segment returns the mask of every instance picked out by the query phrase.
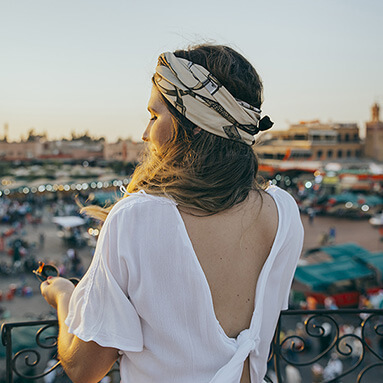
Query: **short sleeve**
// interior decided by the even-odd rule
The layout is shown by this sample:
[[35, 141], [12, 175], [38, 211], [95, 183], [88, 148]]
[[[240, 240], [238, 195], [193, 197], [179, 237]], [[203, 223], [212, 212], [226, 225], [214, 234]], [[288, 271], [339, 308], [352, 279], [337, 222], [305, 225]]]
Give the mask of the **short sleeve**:
[[129, 230], [126, 224], [129, 220], [129, 205], [118, 203], [109, 214], [101, 230], [94, 257], [88, 270], [73, 292], [69, 305], [69, 312], [65, 322], [69, 329], [68, 331], [84, 341], [94, 341], [104, 347], [112, 347], [124, 351], [140, 352], [143, 348], [143, 338], [140, 319], [134, 307], [129, 298], [129, 294], [127, 290], [129, 274], [127, 258], [134, 256], [123, 250], [130, 247], [123, 244], [133, 239], [129, 237]]
[[284, 227], [286, 231], [283, 249], [284, 256], [289, 260], [287, 265], [286, 263], [283, 268], [284, 271], [283, 278], [286, 278], [287, 287], [282, 306], [282, 310], [287, 310], [289, 306], [289, 299], [293, 280], [298, 261], [302, 251], [304, 235], [304, 230], [301, 221], [298, 207], [294, 199], [287, 192], [283, 191], [281, 193], [284, 197], [283, 210], [284, 208], [284, 216], [288, 219], [288, 223], [284, 221]]

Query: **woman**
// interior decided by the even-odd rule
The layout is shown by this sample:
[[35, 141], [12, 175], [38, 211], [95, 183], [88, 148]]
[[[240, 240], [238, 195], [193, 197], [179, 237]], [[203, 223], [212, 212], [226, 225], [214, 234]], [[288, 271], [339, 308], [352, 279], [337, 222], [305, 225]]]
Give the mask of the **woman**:
[[148, 153], [142, 164], [137, 168], [124, 198], [107, 211], [88, 207], [87, 212], [105, 220], [91, 266], [76, 289], [63, 278], [52, 278], [42, 284], [41, 289], [46, 300], [59, 311], [59, 355], [65, 369], [74, 382], [96, 382], [104, 376], [118, 357], [122, 382], [221, 382], [263, 382], [268, 354], [280, 310], [287, 308], [288, 293], [302, 245], [303, 231], [296, 204], [287, 193], [276, 187], [262, 188], [256, 181], [258, 166], [256, 157], [251, 147], [256, 133], [273, 125], [268, 118], [261, 119], [262, 85], [257, 72], [245, 58], [230, 48], [223, 46], [202, 45], [160, 56], [153, 80], [153, 88], [148, 107], [151, 117], [142, 139], [148, 143]]

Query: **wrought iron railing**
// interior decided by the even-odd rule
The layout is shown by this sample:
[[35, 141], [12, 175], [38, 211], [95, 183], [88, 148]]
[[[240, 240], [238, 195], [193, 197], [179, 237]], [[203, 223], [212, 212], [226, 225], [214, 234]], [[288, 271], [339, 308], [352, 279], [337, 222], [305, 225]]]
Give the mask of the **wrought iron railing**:
[[[273, 364], [268, 372], [267, 381], [281, 383], [287, 381], [288, 370], [295, 376], [299, 376], [302, 382], [353, 383], [377, 383], [383, 380], [383, 310], [374, 310], [341, 309], [337, 310], [315, 310], [311, 311], [297, 310], [288, 310], [281, 313], [269, 356], [269, 364]], [[273, 372], [275, 377], [271, 379]]]
[[[313, 311], [293, 310], [282, 311], [271, 347], [268, 364], [267, 382], [280, 383], [290, 382], [288, 375], [300, 376], [301, 383], [322, 382], [333, 383], [337, 382], [348, 383], [373, 383], [383, 381], [383, 310], [370, 310], [340, 309], [338, 310], [317, 310]], [[52, 354], [56, 350], [57, 334], [57, 320], [44, 320], [2, 324], [2, 342], [6, 349], [6, 370], [5, 383], [13, 383], [15, 376], [30, 382], [42, 382], [41, 378], [58, 368], [59, 362], [44, 370], [46, 362], [49, 358], [46, 353]], [[35, 347], [29, 347], [14, 351], [12, 343], [13, 330], [26, 326], [30, 327], [38, 326], [35, 336]], [[35, 370], [26, 372], [29, 368]]]
[[[58, 324], [57, 320], [40, 320], [36, 321], [5, 323], [2, 325], [1, 332], [2, 343], [6, 350], [6, 364], [5, 383], [13, 383], [14, 374], [23, 379], [27, 380], [34, 381], [47, 375], [54, 370], [61, 364], [58, 362], [48, 370], [40, 373], [31, 373], [31, 370], [41, 367], [40, 363], [42, 360], [42, 350], [55, 350], [57, 346], [57, 342]], [[13, 348], [13, 330], [24, 327], [39, 327], [36, 332], [35, 337], [35, 347], [31, 346], [20, 350], [14, 353]], [[24, 364], [20, 365], [19, 360], [20, 362], [24, 356]], [[29, 370], [28, 374], [24, 371]]]

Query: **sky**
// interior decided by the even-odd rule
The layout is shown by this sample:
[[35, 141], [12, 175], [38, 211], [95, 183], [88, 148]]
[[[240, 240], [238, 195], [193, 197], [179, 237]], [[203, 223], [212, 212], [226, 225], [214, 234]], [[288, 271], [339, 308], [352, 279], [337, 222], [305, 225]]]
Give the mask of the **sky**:
[[146, 108], [150, 94], [151, 80], [159, 54], [199, 43], [208, 42], [229, 45], [244, 55], [254, 66], [262, 78], [264, 85], [264, 103], [262, 109], [275, 123], [274, 129], [286, 129], [290, 124], [310, 120], [357, 123], [363, 132], [365, 122], [370, 120], [372, 103], [379, 102], [383, 113], [383, 0], [196, 0], [190, 1], [156, 0], [0, 0], [0, 139], [3, 135], [5, 122], [9, 127], [8, 139], [17, 140], [32, 128], [38, 133], [47, 133], [49, 140], [87, 132], [96, 137], [104, 136], [111, 143], [119, 137], [139, 140], [150, 118]]

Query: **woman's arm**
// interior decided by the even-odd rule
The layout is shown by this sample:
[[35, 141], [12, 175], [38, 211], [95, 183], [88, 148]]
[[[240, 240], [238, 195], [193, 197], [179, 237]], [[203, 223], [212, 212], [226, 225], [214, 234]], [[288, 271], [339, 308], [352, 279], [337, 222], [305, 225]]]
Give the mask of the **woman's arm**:
[[59, 326], [58, 349], [59, 358], [65, 371], [74, 383], [95, 383], [100, 381], [111, 368], [114, 363], [119, 357], [117, 348], [103, 347], [92, 341], [85, 342], [72, 334], [68, 333], [68, 328], [65, 323], [68, 312], [69, 303], [74, 287], [72, 283], [66, 279], [58, 277], [50, 278], [41, 284], [41, 293], [48, 303], [57, 310]]

